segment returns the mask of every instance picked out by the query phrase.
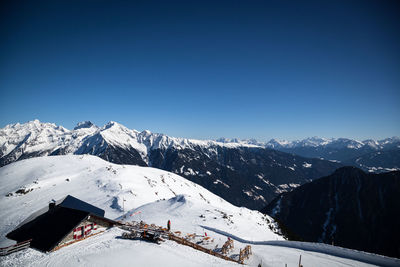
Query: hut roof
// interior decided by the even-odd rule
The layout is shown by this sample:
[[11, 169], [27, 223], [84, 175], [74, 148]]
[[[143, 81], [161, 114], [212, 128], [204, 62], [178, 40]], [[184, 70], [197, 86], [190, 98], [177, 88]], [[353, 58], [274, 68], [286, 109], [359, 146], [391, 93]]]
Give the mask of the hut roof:
[[7, 234], [7, 238], [15, 240], [19, 242], [30, 239], [32, 239], [31, 243], [31, 247], [44, 251], [50, 251], [72, 230], [83, 220], [89, 215], [89, 212], [57, 206], [40, 215], [34, 219]]
[[90, 204], [74, 197], [70, 195], [69, 195], [62, 199], [62, 200], [58, 206], [75, 209], [89, 212], [92, 214], [102, 217], [104, 217], [105, 211]]
[[[67, 196], [59, 200], [55, 201], [55, 205], [63, 207], [75, 209], [89, 212], [95, 215], [102, 217], [104, 217], [105, 211], [90, 204], [74, 197], [70, 195], [67, 195]], [[17, 228], [18, 228], [27, 223], [33, 220], [39, 216], [49, 211], [49, 205], [48, 205], [43, 208], [33, 213], [27, 218], [18, 225]]]
[[104, 217], [104, 210], [98, 208], [90, 204], [69, 195], [68, 196], [56, 202], [53, 208], [46, 207], [32, 214], [12, 231], [6, 235], [9, 238], [19, 242], [31, 239], [31, 247], [35, 248], [42, 251], [50, 251], [66, 236], [85, 219], [90, 215], [106, 221], [111, 224], [114, 224], [115, 222]]

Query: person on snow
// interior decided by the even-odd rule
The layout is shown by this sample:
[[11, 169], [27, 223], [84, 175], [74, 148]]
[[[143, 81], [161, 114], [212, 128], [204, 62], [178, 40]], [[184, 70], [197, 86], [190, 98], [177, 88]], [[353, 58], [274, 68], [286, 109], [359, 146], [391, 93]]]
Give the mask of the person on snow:
[[167, 228], [169, 232], [171, 228], [171, 224], [170, 220], [168, 220], [167, 224]]

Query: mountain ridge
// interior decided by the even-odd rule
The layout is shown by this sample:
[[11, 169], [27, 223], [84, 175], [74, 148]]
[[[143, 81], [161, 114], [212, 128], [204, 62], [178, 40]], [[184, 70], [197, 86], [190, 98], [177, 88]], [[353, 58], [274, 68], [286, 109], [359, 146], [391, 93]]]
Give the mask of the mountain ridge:
[[170, 137], [166, 135], [144, 131], [131, 130], [124, 126], [112, 121], [101, 127], [96, 126], [88, 122], [80, 123], [75, 130], [69, 130], [51, 123], [42, 123], [36, 120], [25, 124], [18, 124], [10, 125], [0, 130], [0, 167], [15, 161], [32, 157], [72, 154], [89, 154], [98, 156], [112, 163], [137, 165], [154, 167], [173, 172], [199, 184], [216, 194], [222, 196], [233, 204], [254, 209], [262, 208], [279, 193], [287, 191], [301, 184], [331, 173], [342, 164], [318, 159], [310, 159], [251, 144], [223, 143], [210, 140], [199, 140]]
[[[4, 128], [0, 129], [0, 157], [4, 157], [7, 153], [5, 148], [6, 144], [5, 136], [5, 132], [10, 132], [11, 129], [21, 130], [24, 126], [30, 130], [34, 130], [44, 126], [48, 132], [50, 127], [55, 131], [63, 132], [67, 135], [73, 135], [76, 139], [77, 133], [88, 130], [87, 134], [92, 134], [94, 130], [103, 133], [109, 129], [114, 127], [136, 139], [139, 144], [144, 144], [152, 149], [159, 148], [166, 148], [170, 146], [174, 146], [184, 148], [196, 145], [208, 146], [213, 145], [233, 147], [243, 146], [246, 147], [262, 147], [269, 148], [286, 152], [291, 152], [286, 150], [301, 148], [306, 148], [327, 147], [339, 149], [343, 148], [358, 149], [368, 147], [376, 150], [387, 150], [400, 149], [400, 137], [395, 136], [390, 138], [386, 138], [381, 140], [375, 140], [369, 139], [362, 141], [355, 140], [347, 138], [327, 138], [313, 137], [292, 141], [273, 139], [267, 142], [260, 142], [255, 139], [246, 139], [242, 140], [237, 138], [230, 139], [226, 138], [221, 138], [214, 140], [199, 140], [195, 139], [171, 137], [160, 133], [153, 133], [148, 130], [139, 131], [132, 129], [132, 130], [114, 121], [110, 121], [100, 128], [90, 121], [79, 122], [72, 130], [57, 125], [53, 123], [43, 123], [36, 119], [22, 124], [18, 123], [6, 125]], [[115, 138], [106, 134], [105, 138], [112, 142], [116, 143]], [[301, 152], [297, 154], [304, 156]]]

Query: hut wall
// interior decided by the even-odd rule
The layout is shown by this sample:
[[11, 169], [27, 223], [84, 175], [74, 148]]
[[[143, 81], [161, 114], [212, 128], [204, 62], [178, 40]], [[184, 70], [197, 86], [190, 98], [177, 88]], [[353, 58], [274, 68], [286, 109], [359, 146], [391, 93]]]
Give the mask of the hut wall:
[[84, 220], [77, 226], [62, 240], [60, 242], [57, 246], [71, 241], [74, 241], [74, 229], [79, 227], [84, 226], [91, 223], [90, 220], [84, 219], [86, 220]]
[[[97, 227], [101, 227], [108, 228], [112, 226], [112, 224], [101, 219], [93, 216], [89, 216], [89, 219], [86, 219], [84, 220], [69, 233], [57, 246], [59, 246], [69, 242], [74, 241], [74, 229], [80, 227], [85, 226], [89, 224], [96, 223], [97, 225]], [[88, 237], [90, 235], [89, 233]]]

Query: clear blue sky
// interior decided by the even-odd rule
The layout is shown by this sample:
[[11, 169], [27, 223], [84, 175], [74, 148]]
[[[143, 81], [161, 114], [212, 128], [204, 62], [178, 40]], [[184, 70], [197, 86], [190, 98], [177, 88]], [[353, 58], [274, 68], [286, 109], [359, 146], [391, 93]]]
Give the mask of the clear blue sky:
[[373, 1], [176, 1], [18, 1], [10, 0], [1, 2], [0, 25], [0, 128], [10, 123], [25, 122], [36, 118], [45, 122], [53, 122], [71, 129], [78, 121], [89, 120], [100, 125], [112, 120], [138, 130], [146, 129], [174, 136], [205, 139], [223, 137], [255, 138], [261, 140], [272, 138], [296, 139], [310, 136], [364, 138], [382, 138], [400, 134], [400, 1]]

